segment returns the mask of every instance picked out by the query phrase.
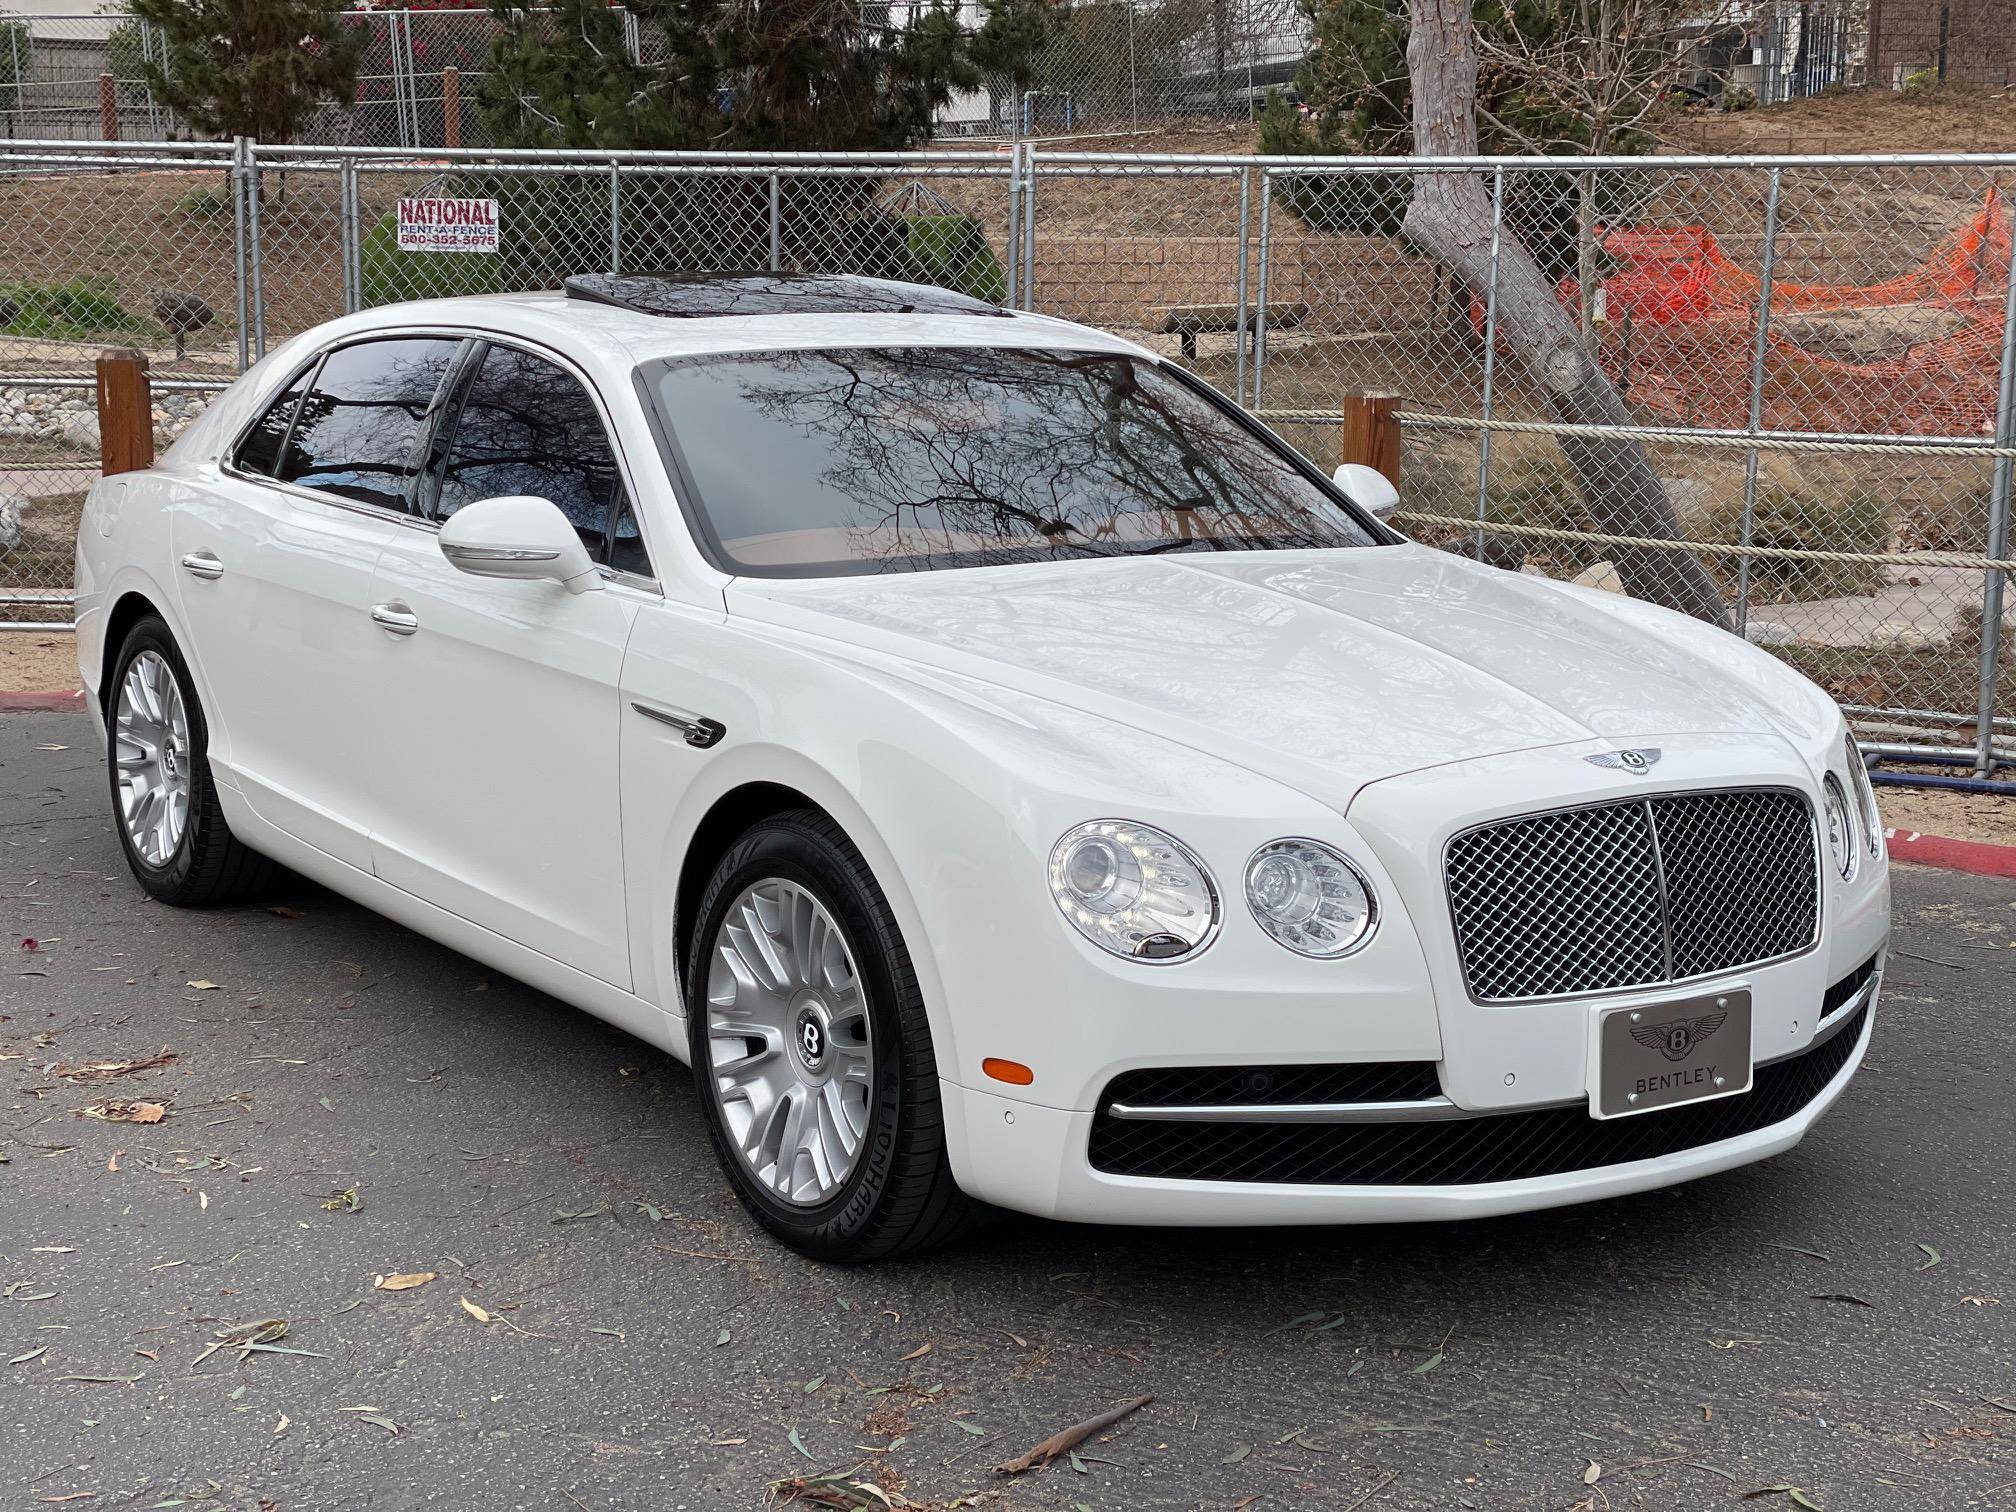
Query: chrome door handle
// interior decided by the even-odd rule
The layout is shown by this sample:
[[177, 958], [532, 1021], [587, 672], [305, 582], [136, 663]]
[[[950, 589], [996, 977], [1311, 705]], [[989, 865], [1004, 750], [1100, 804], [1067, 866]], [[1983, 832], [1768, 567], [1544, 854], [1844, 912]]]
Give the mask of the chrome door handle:
[[398, 600], [374, 605], [370, 612], [372, 620], [390, 633], [403, 637], [415, 634], [419, 627], [419, 618], [407, 605]]
[[224, 565], [217, 556], [205, 549], [183, 555], [180, 560], [181, 566], [192, 575], [200, 579], [215, 580], [224, 576]]

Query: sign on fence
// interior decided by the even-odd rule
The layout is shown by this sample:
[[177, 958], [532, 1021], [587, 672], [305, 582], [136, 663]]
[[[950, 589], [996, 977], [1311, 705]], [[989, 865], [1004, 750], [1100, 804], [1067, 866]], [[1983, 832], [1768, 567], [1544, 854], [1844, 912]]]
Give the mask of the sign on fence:
[[397, 215], [397, 246], [401, 252], [497, 252], [499, 247], [498, 206], [496, 199], [420, 197], [399, 199]]

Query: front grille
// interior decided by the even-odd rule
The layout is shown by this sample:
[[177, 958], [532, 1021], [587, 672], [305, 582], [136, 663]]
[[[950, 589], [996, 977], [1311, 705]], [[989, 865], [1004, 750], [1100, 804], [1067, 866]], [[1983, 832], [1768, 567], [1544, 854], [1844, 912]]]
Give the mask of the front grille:
[[1102, 1110], [1094, 1119], [1088, 1156], [1094, 1168], [1110, 1174], [1167, 1179], [1319, 1185], [1438, 1186], [1499, 1182], [1563, 1174], [1667, 1156], [1761, 1130], [1794, 1116], [1817, 1097], [1847, 1064], [1866, 1029], [1866, 1005], [1821, 1046], [1757, 1068], [1749, 1093], [1613, 1120], [1595, 1120], [1581, 1104], [1450, 1121], [1349, 1124], [1283, 1124], [1123, 1120]]
[[1786, 790], [1731, 790], [1654, 795], [1637, 800], [1550, 812], [1483, 826], [1458, 835], [1447, 848], [1445, 874], [1458, 949], [1470, 995], [1481, 1002], [1502, 1002], [1660, 984], [1756, 964], [1804, 950], [1818, 937], [1819, 874], [1811, 808], [1802, 796]]

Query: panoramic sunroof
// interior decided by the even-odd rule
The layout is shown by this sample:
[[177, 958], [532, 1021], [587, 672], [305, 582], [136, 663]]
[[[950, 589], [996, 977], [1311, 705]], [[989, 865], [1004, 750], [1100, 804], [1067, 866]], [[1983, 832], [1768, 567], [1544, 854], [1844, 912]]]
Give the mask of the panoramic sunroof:
[[698, 274], [621, 275], [601, 273], [577, 275], [563, 281], [568, 297], [616, 306], [641, 313], [672, 318], [789, 314], [877, 313], [1007, 316], [1008, 312], [992, 304], [939, 287], [856, 276], [761, 272]]

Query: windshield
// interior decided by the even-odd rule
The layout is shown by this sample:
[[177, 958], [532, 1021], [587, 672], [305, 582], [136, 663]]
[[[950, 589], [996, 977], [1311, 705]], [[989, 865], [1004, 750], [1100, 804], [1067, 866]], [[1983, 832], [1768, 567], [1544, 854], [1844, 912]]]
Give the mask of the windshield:
[[731, 354], [668, 361], [648, 370], [646, 381], [684, 477], [696, 524], [726, 570], [761, 576], [863, 574], [1170, 552], [1364, 546], [1384, 539], [1343, 505], [1311, 468], [1206, 393], [1158, 365], [1123, 355], [1026, 349], [868, 348]]

